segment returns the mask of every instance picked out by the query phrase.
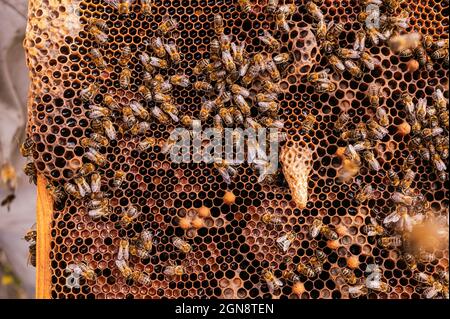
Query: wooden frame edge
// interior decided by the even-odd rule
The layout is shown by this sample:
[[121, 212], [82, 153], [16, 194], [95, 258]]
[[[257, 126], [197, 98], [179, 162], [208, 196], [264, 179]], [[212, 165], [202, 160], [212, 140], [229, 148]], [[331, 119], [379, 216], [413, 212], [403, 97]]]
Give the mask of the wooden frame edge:
[[37, 184], [37, 199], [36, 222], [37, 238], [36, 255], [37, 259], [36, 266], [36, 291], [35, 295], [36, 299], [51, 299], [51, 265], [50, 261], [51, 241], [51, 223], [53, 211], [53, 201], [47, 190], [47, 181], [45, 177], [41, 175], [38, 175]]

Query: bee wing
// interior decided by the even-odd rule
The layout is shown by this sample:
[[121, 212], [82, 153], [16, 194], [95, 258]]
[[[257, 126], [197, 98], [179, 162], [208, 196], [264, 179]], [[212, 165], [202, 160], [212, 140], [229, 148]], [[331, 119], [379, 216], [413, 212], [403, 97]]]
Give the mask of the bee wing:
[[419, 282], [424, 283], [428, 283], [430, 278], [429, 275], [426, 274], [422, 272], [421, 272], [414, 274], [414, 279], [418, 281]]
[[272, 293], [273, 293], [275, 289], [275, 287], [274, 283], [270, 281], [266, 281], [266, 283], [271, 294]]
[[397, 211], [395, 211], [384, 218], [383, 223], [383, 224], [387, 226], [388, 225], [393, 223], [397, 223], [400, 220], [401, 216]]
[[423, 296], [428, 299], [432, 299], [433, 298], [438, 294], [438, 289], [437, 291], [435, 287], [430, 287], [424, 290], [426, 291], [423, 292]]
[[273, 281], [275, 281], [275, 283], [278, 287], [282, 287], [283, 286], [283, 282], [279, 279], [277, 278]]

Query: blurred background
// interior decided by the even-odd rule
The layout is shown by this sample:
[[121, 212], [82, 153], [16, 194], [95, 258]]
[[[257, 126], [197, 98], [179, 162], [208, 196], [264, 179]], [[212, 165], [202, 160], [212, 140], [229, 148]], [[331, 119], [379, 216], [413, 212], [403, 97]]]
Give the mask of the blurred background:
[[25, 54], [22, 44], [26, 28], [27, 6], [27, 0], [0, 0], [0, 63], [0, 165], [1, 169], [0, 196], [2, 203], [0, 207], [0, 298], [34, 298], [35, 268], [27, 264], [28, 254], [28, 243], [22, 238], [35, 222], [36, 189], [34, 184], [29, 184], [28, 179], [21, 170], [26, 161], [20, 156], [18, 147], [24, 136], [27, 117], [27, 108], [26, 104], [28, 88], [28, 73], [25, 60]]

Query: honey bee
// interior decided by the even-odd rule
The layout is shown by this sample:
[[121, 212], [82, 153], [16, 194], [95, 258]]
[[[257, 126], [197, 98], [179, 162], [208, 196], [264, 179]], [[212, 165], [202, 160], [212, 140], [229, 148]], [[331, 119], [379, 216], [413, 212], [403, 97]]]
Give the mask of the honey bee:
[[80, 176], [73, 179], [78, 188], [81, 197], [84, 197], [92, 192], [90, 187], [84, 177]]
[[232, 179], [237, 173], [236, 169], [231, 166], [231, 165], [232, 164], [227, 161], [220, 158], [216, 158], [215, 160], [214, 158], [214, 167], [219, 173], [222, 177], [226, 184], [230, 184], [232, 180]]
[[392, 36], [389, 40], [388, 43], [392, 50], [396, 52], [400, 52], [406, 49], [414, 49], [420, 46], [422, 38], [421, 34], [417, 32], [412, 32], [414, 33], [409, 33], [405, 34]]
[[217, 38], [213, 38], [215, 39], [211, 40], [210, 49], [211, 60], [214, 62], [218, 60], [220, 60], [220, 56], [221, 44]]
[[93, 62], [96, 66], [98, 69], [102, 70], [106, 68], [107, 66], [107, 65], [102, 55], [99, 50], [95, 48], [91, 48], [89, 52], [89, 54]]
[[282, 274], [282, 278], [290, 282], [294, 282], [292, 283], [298, 282], [300, 281], [300, 277], [293, 272], [294, 271], [285, 270]]
[[360, 164], [360, 157], [354, 146], [351, 144], [350, 144], [345, 148], [344, 152], [344, 156], [345, 156], [350, 160], [357, 164]]
[[222, 60], [224, 64], [225, 68], [227, 72], [231, 73], [235, 72], [236, 68], [233, 58], [230, 52], [225, 50], [223, 51], [222, 52]]
[[169, 115], [171, 119], [175, 122], [179, 122], [179, 120], [178, 116], [179, 112], [178, 108], [172, 103], [170, 102], [164, 102], [166, 103], [162, 103], [161, 108], [165, 113]]
[[341, 48], [337, 50], [337, 54], [340, 58], [347, 59], [359, 59], [361, 54], [361, 52], [355, 50], [343, 48]]
[[133, 270], [129, 267], [128, 262], [124, 259], [116, 259], [115, 262], [116, 265], [123, 277], [125, 277], [127, 280], [131, 278], [133, 274]]
[[37, 182], [37, 170], [35, 165], [34, 162], [28, 162], [24, 165], [23, 170], [24, 174], [29, 177], [29, 183], [33, 183], [36, 184]]
[[115, 171], [113, 181], [112, 179], [112, 184], [114, 188], [116, 188], [120, 187], [125, 180], [126, 175], [123, 171], [119, 170], [120, 171]]
[[[60, 204], [62, 203], [65, 197], [64, 193], [61, 187], [57, 186], [53, 186], [52, 184], [48, 184], [46, 187], [46, 189], [52, 198], [55, 203]], [[73, 196], [76, 198], [81, 198], [78, 191], [76, 191], [76, 193], [73, 194], [77, 196]], [[74, 186], [76, 190], [76, 187], [72, 184], [72, 186]]]
[[156, 119], [162, 124], [167, 124], [171, 121], [170, 120], [169, 116], [162, 111], [160, 107], [154, 106], [151, 110], [151, 112], [152, 116]]
[[350, 119], [350, 115], [349, 117], [348, 113], [341, 113], [338, 118], [336, 122], [335, 121], [334, 129], [337, 131], [341, 131], [343, 130]]
[[422, 263], [430, 263], [436, 260], [436, 255], [435, 257], [434, 253], [428, 252], [429, 251], [420, 250], [417, 256], [418, 261]]
[[335, 91], [337, 87], [335, 83], [329, 82], [318, 82], [314, 87], [317, 93], [330, 93]]
[[88, 29], [89, 34], [91, 35], [95, 42], [96, 42], [100, 45], [105, 45], [108, 43], [109, 39], [108, 35], [99, 28], [96, 26], [90, 26]]
[[82, 90], [81, 89], [80, 95], [81, 99], [85, 102], [91, 101], [95, 95], [97, 95], [98, 92], [100, 88], [99, 84], [95, 83], [92, 83], [86, 88]]
[[[336, 42], [325, 40], [328, 30], [327, 28], [327, 24], [325, 22], [325, 20], [320, 20], [315, 24], [316, 26], [316, 38], [323, 41], [324, 40], [331, 44], [332, 42], [333, 44]], [[325, 51], [328, 52], [327, 48]], [[330, 51], [332, 51], [331, 49]]]
[[91, 147], [95, 149], [99, 149], [103, 146], [101, 144], [91, 139], [92, 138], [83, 137], [80, 141], [81, 146], [87, 148]]
[[318, 72], [310, 72], [307, 77], [307, 80], [312, 83], [321, 82], [329, 82], [328, 73], [329, 75], [330, 69], [326, 69]]
[[361, 124], [361, 127], [357, 127], [356, 129], [343, 131], [341, 134], [341, 138], [344, 140], [354, 141], [357, 140], [365, 140], [367, 137], [368, 133], [365, 127], [364, 125], [364, 128]]
[[362, 228], [362, 232], [368, 236], [381, 236], [385, 234], [385, 230], [382, 226], [378, 224], [375, 218], [370, 218], [371, 222], [371, 224], [369, 225], [364, 225]]
[[283, 129], [284, 127], [284, 123], [282, 120], [278, 119], [277, 120], [272, 117], [264, 116], [259, 120], [262, 125], [269, 128], [274, 128]]
[[189, 77], [188, 76], [183, 74], [184, 75], [174, 75], [170, 77], [170, 83], [174, 85], [186, 88], [187, 87], [190, 85]]
[[150, 75], [154, 73], [155, 69], [153, 65], [150, 64], [150, 57], [146, 52], [142, 52], [139, 56], [139, 58], [141, 62], [144, 67], [145, 71], [148, 73], [147, 78], [147, 82], [148, 80]]
[[448, 137], [437, 137], [436, 142], [435, 140], [436, 145], [435, 147], [437, 152], [438, 152], [443, 160], [447, 160], [449, 156], [449, 144]]
[[242, 83], [246, 86], [249, 86], [258, 76], [260, 72], [260, 70], [258, 66], [254, 64], [253, 64], [249, 66], [248, 70], [245, 74], [242, 79]]
[[86, 202], [86, 207], [90, 210], [95, 210], [100, 208], [104, 208], [108, 206], [109, 204], [109, 203], [108, 199], [104, 198], [100, 199], [91, 199]]
[[379, 124], [375, 121], [374, 120], [370, 120], [367, 124], [368, 130], [369, 128], [369, 133], [374, 137], [372, 138], [377, 139], [381, 140], [387, 135], [389, 131], [384, 127]]
[[100, 135], [104, 134], [104, 130], [103, 128], [102, 121], [105, 119], [93, 119], [91, 122], [91, 127], [95, 133]]
[[356, 34], [356, 38], [355, 42], [353, 46], [353, 50], [361, 52], [364, 52], [365, 48], [366, 37], [366, 33], [363, 31], [358, 31]]
[[218, 113], [221, 118], [225, 124], [225, 125], [229, 127], [233, 125], [234, 122], [232, 113], [231, 113], [230, 109], [223, 107], [219, 109]]
[[324, 252], [320, 250], [316, 250], [315, 255], [310, 258], [309, 263], [312, 269], [316, 275], [320, 275], [322, 273], [323, 269], [323, 264], [326, 257], [325, 253], [322, 253]]
[[137, 120], [134, 114], [133, 109], [129, 106], [125, 106], [122, 110], [122, 114], [123, 120], [126, 126], [130, 128], [130, 127], [134, 126], [137, 122]]
[[430, 59], [430, 58], [426, 52], [426, 50], [421, 46], [419, 46], [413, 49], [413, 53], [418, 61], [420, 66], [425, 66], [427, 71], [429, 71], [429, 72], [433, 70], [433, 65]]
[[390, 169], [389, 171], [388, 169], [387, 175], [392, 186], [396, 187], [400, 185], [400, 179], [397, 173], [392, 169]]
[[446, 47], [440, 48], [435, 51], [431, 53], [431, 57], [433, 60], [437, 60], [448, 59], [449, 53], [448, 46]]
[[238, 4], [240, 8], [243, 12], [248, 13], [253, 12], [253, 9], [250, 0], [238, 0]]
[[404, 58], [411, 57], [412, 57], [414, 53], [412, 49], [405, 49], [399, 52], [399, 54], [400, 57], [406, 57]]
[[[447, 167], [446, 165], [439, 154], [436, 153], [432, 155], [431, 159], [433, 164], [435, 168], [439, 173], [444, 172], [446, 171]], [[446, 175], [440, 175], [443, 177]]]
[[385, 108], [381, 106], [378, 106], [376, 110], [376, 116], [379, 121], [380, 125], [386, 128], [388, 125], [389, 127], [389, 117]]
[[380, 280], [375, 280], [373, 281], [367, 281], [366, 286], [367, 284], [367, 288], [374, 290], [374, 291], [387, 293], [391, 291], [391, 289], [389, 285], [385, 282]]
[[200, 59], [202, 60], [198, 61], [196, 65], [193, 69], [193, 74], [195, 75], [199, 75], [203, 73], [207, 68], [210, 64], [210, 61], [207, 59]]
[[78, 262], [80, 263], [73, 263], [69, 264], [65, 270], [65, 273], [76, 274], [87, 280], [91, 281], [95, 281], [97, 278], [97, 276], [93, 268], [91, 267], [87, 264], [83, 262]]
[[129, 260], [129, 256], [130, 250], [129, 252], [130, 245], [128, 239], [121, 239], [119, 245], [119, 249], [117, 255], [117, 259], [115, 260], [127, 261]]
[[104, 167], [107, 165], [107, 161], [105, 157], [99, 153], [96, 149], [90, 148], [89, 148], [87, 152], [84, 155], [86, 158], [95, 164], [96, 164], [99, 166]]
[[132, 280], [142, 285], [146, 285], [147, 286], [151, 285], [151, 279], [150, 275], [145, 272], [139, 271], [133, 271], [133, 272], [131, 276]]
[[278, 6], [279, 0], [268, 0], [266, 7], [266, 10], [267, 12], [272, 14], [276, 12], [278, 8]]
[[102, 120], [102, 124], [104, 131], [106, 135], [109, 140], [115, 140], [116, 138], [116, 131], [114, 127], [112, 121], [107, 118], [103, 118]]
[[324, 16], [320, 9], [314, 2], [310, 1], [306, 4], [306, 8], [308, 12], [314, 19], [314, 20], [319, 21], [324, 20]]
[[162, 39], [159, 37], [155, 37], [150, 40], [150, 47], [154, 53], [158, 58], [164, 58], [166, 55], [166, 50], [163, 43]]
[[244, 61], [246, 55], [245, 46], [245, 42], [241, 42], [240, 44], [236, 44], [235, 42], [232, 42], [231, 45], [232, 56], [234, 60], [237, 64], [241, 65], [245, 62]]
[[371, 185], [365, 185], [361, 190], [355, 197], [355, 200], [359, 203], [361, 204], [373, 198], [374, 198], [374, 190]]
[[290, 32], [290, 27], [287, 19], [285, 14], [281, 12], [277, 12], [275, 15], [275, 21], [276, 29], [282, 32], [286, 32], [286, 33]]
[[236, 104], [244, 116], [250, 116], [250, 106], [242, 95], [241, 95], [238, 94], [233, 96], [234, 103]]
[[279, 105], [277, 102], [273, 101], [268, 101], [270, 102], [258, 102], [258, 110], [262, 113], [267, 113], [265, 112], [273, 113], [277, 113], [278, 111]]
[[181, 118], [181, 124], [187, 129], [194, 129], [196, 124], [199, 124], [195, 122], [200, 122], [193, 117], [186, 115]]
[[127, 68], [125, 68], [121, 71], [119, 80], [121, 88], [126, 89], [129, 87], [131, 79], [131, 70]]
[[172, 242], [175, 247], [184, 253], [187, 254], [192, 251], [192, 246], [188, 243], [182, 239], [178, 237], [174, 237], [173, 239], [172, 237]]
[[33, 154], [33, 150], [35, 146], [35, 143], [31, 137], [27, 137], [24, 141], [20, 146], [20, 152], [23, 157], [31, 157]]
[[91, 181], [90, 188], [90, 189], [93, 194], [97, 194], [100, 193], [101, 183], [101, 177], [99, 173], [95, 172], [90, 176]]
[[360, 285], [352, 286], [349, 287], [348, 292], [351, 298], [357, 298], [364, 295], [367, 295], [368, 291], [367, 287], [363, 284]]
[[330, 240], [336, 240], [339, 238], [337, 233], [330, 228], [329, 226], [323, 225], [323, 223], [321, 219], [315, 218], [310, 228], [309, 234], [310, 234], [312, 238], [316, 238], [319, 234], [321, 234], [326, 238]]
[[130, 61], [132, 55], [130, 46], [126, 45], [122, 47], [122, 51], [121, 55], [119, 59], [119, 65], [123, 66], [123, 67], [127, 66], [129, 61]]
[[121, 107], [118, 102], [116, 102], [112, 95], [106, 94], [108, 95], [105, 95], [103, 100], [103, 104], [111, 110], [114, 111], [120, 111], [121, 109]]
[[137, 149], [142, 152], [145, 151], [151, 147], [153, 147], [156, 145], [156, 141], [155, 138], [151, 137], [147, 137], [138, 144]]
[[165, 275], [169, 277], [178, 276], [178, 277], [183, 275], [187, 272], [186, 271], [185, 267], [181, 265], [172, 264], [167, 266], [166, 266], [163, 272], [164, 274]]
[[407, 93], [403, 93], [401, 97], [401, 102], [402, 104], [405, 108], [409, 115], [414, 115], [415, 105], [414, 107], [413, 97]]
[[222, 122], [222, 120], [219, 114], [216, 114], [213, 118], [213, 122], [214, 130], [220, 133], [223, 132], [224, 128]]
[[302, 122], [302, 129], [304, 132], [308, 132], [312, 131], [315, 123], [316, 123], [316, 119], [314, 115], [312, 114], [308, 114]]
[[341, 72], [345, 71], [346, 67], [342, 61], [335, 55], [330, 55], [328, 59], [329, 63], [332, 65], [335, 70]]
[[104, 117], [108, 117], [111, 115], [111, 111], [108, 108], [94, 105], [90, 105], [89, 108], [88, 117], [91, 119], [100, 119]]
[[384, 41], [387, 39], [382, 33], [381, 34], [377, 28], [371, 26], [366, 29], [367, 34], [372, 43], [376, 46], [380, 45], [380, 41]]
[[384, 95], [383, 90], [380, 85], [376, 83], [371, 83], [373, 84], [370, 84], [368, 89], [367, 90], [367, 95], [369, 96], [370, 106], [377, 108], [380, 106], [380, 98], [385, 96]]
[[[141, 85], [138, 90], [138, 91], [142, 96], [147, 103], [151, 102], [153, 100], [153, 96], [151, 91], [147, 86], [143, 85]], [[136, 105], [132, 106], [130, 105], [134, 111], [135, 107], [136, 109]], [[136, 103], [138, 103], [137, 101]], [[142, 105], [141, 106], [142, 108]]]
[[198, 91], [203, 91], [207, 93], [212, 93], [214, 90], [213, 86], [207, 82], [201, 81], [196, 81], [193, 85], [194, 89]]
[[401, 246], [402, 245], [402, 241], [400, 236], [393, 236], [389, 237], [383, 237], [379, 239], [378, 240], [378, 244], [383, 248], [388, 249], [397, 248]]
[[374, 70], [376, 65], [380, 65], [380, 61], [376, 58], [371, 55], [367, 52], [362, 52], [361, 55], [361, 60], [364, 64], [369, 70]]
[[316, 276], [316, 274], [314, 270], [308, 265], [302, 264], [301, 263], [297, 265], [297, 272], [304, 276], [308, 278], [312, 278]]
[[351, 74], [353, 76], [357, 78], [361, 78], [363, 75], [363, 73], [357, 64], [350, 60], [345, 60], [344, 64], [346, 68]]
[[416, 259], [413, 254], [408, 253], [404, 253], [403, 256], [403, 258], [408, 268], [413, 271], [418, 268], [417, 267]]
[[208, 119], [212, 111], [215, 110], [216, 105], [215, 104], [214, 102], [209, 100], [205, 100], [202, 104], [199, 115], [199, 119], [202, 121], [204, 121]]
[[266, 45], [268, 47], [269, 51], [278, 51], [281, 47], [281, 43], [276, 39], [266, 30], [264, 30], [264, 34], [263, 35], [258, 37], [260, 41]]
[[119, 13], [119, 14], [124, 15], [128, 15], [130, 11], [131, 1], [132, 0], [118, 0], [118, 5], [117, 5]]
[[171, 18], [167, 16], [166, 15], [163, 19], [163, 21], [159, 24], [158, 28], [158, 32], [162, 35], [164, 35], [164, 36], [172, 32], [178, 28], [178, 21], [173, 18]]
[[282, 217], [278, 215], [269, 213], [265, 213], [261, 218], [261, 219], [263, 222], [264, 223], [270, 225], [268, 224], [275, 225], [281, 225], [282, 223]]
[[375, 157], [372, 151], [365, 151], [363, 154], [363, 156], [364, 160], [368, 163], [369, 167], [373, 170], [376, 171], [380, 170], [381, 167], [378, 161]]
[[214, 30], [216, 34], [217, 35], [219, 36], [223, 34], [224, 32], [224, 23], [223, 18], [221, 14], [217, 14], [215, 15], [214, 16]]
[[263, 279], [267, 285], [270, 292], [271, 293], [280, 289], [283, 285], [282, 281], [276, 277], [272, 270], [268, 270], [267, 269], [263, 271], [262, 276]]
[[350, 285], [354, 285], [357, 284], [358, 280], [356, 276], [353, 271], [347, 268], [345, 268], [341, 270], [341, 273], [346, 283]]
[[291, 57], [289, 53], [282, 53], [273, 57], [273, 62], [277, 65], [282, 65], [290, 62], [291, 61]]
[[29, 243], [27, 265], [31, 265], [36, 268], [36, 249], [37, 231], [32, 229], [30, 229], [25, 235], [23, 239], [24, 239]]
[[[170, 43], [164, 44], [164, 47], [171, 61], [174, 65], [178, 65], [179, 64], [181, 60], [181, 56], [175, 43], [171, 42], [173, 43]], [[155, 67], [166, 68], [166, 66], [160, 66], [154, 65]], [[161, 62], [157, 64], [161, 65]], [[166, 60], [161, 60], [164, 61]]]
[[132, 100], [130, 103], [130, 107], [135, 114], [139, 117], [144, 120], [148, 120], [150, 117], [150, 115], [148, 111], [144, 108], [142, 104], [135, 100]]
[[[148, 64], [152, 66], [153, 67], [157, 68], [164, 69], [168, 68], [168, 63], [166, 60], [151, 56], [150, 58], [149, 56]], [[141, 56], [143, 55], [142, 53]]]
[[137, 207], [133, 205], [131, 205], [128, 209], [123, 215], [120, 222], [122, 226], [127, 226], [131, 224], [138, 216], [139, 215], [139, 211]]
[[[64, 191], [69, 195], [73, 197], [78, 199], [83, 198], [78, 190], [77, 186], [67, 181], [64, 185]], [[49, 189], [50, 193], [56, 202], [60, 202], [64, 197], [64, 195], [61, 189], [62, 188], [55, 188], [52, 186], [46, 189]], [[58, 200], [55, 199], [58, 198]]]

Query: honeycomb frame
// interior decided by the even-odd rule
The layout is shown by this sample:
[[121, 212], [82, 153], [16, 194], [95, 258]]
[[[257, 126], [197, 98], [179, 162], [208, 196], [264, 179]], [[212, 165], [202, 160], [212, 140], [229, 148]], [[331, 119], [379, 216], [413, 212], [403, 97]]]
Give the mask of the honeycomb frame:
[[[98, 170], [106, 179], [101, 189], [110, 193], [113, 213], [105, 219], [94, 223], [86, 214], [86, 209], [81, 201], [68, 197], [63, 208], [55, 205], [51, 226], [51, 298], [302, 298], [348, 298], [348, 287], [339, 277], [339, 268], [351, 266], [358, 278], [363, 278], [368, 264], [377, 263], [392, 289], [389, 293], [370, 291], [367, 298], [421, 298], [419, 286], [396, 251], [378, 247], [375, 240], [361, 233], [361, 227], [368, 223], [372, 207], [379, 206], [382, 218], [390, 212], [392, 188], [381, 174], [363, 167], [352, 183], [341, 183], [336, 176], [342, 160], [334, 153], [346, 145], [335, 131], [333, 126], [342, 110], [347, 110], [354, 125], [374, 117], [365, 94], [371, 82], [379, 82], [388, 93], [385, 101], [391, 122], [388, 136], [377, 144], [377, 154], [383, 170], [401, 167], [409, 153], [408, 147], [409, 137], [397, 133], [397, 126], [403, 123], [405, 111], [397, 106], [402, 92], [407, 90], [417, 98], [430, 98], [436, 85], [443, 86], [448, 100], [448, 71], [436, 63], [432, 71], [408, 71], [407, 59], [394, 55], [386, 45], [368, 46], [371, 53], [381, 60], [381, 67], [366, 73], [360, 82], [347, 73], [332, 73], [332, 80], [339, 85], [335, 92], [318, 94], [305, 77], [314, 68], [327, 68], [327, 61], [315, 45], [311, 27], [313, 21], [304, 8], [305, 1], [294, 1], [298, 8], [294, 16], [292, 30], [279, 38], [295, 58], [281, 84], [283, 90], [280, 115], [285, 121], [285, 131], [295, 142], [306, 138], [300, 129], [306, 113], [316, 116], [317, 123], [308, 141], [316, 146], [309, 183], [309, 201], [305, 209], [297, 209], [285, 184], [263, 185], [256, 182], [257, 176], [248, 164], [239, 165], [237, 176], [228, 187], [210, 164], [173, 164], [161, 151], [161, 144], [172, 127], [154, 123], [145, 135], [156, 139], [159, 144], [145, 153], [135, 150], [140, 138], [120, 133], [117, 139], [101, 150], [107, 157], [107, 167]], [[208, 47], [213, 36], [212, 21], [215, 13], [222, 13], [226, 22], [225, 33], [247, 42], [248, 53], [265, 51], [257, 37], [266, 29], [274, 31], [274, 18], [263, 12], [266, 0], [253, 1], [253, 13], [243, 13], [233, 0], [205, 1], [156, 1], [150, 17], [140, 14], [140, 5], [134, 3], [129, 18], [122, 19], [100, 0], [30, 0], [28, 25], [25, 45], [32, 82], [30, 88], [28, 134], [36, 144], [32, 157], [38, 171], [51, 182], [71, 180], [83, 162], [83, 152], [78, 140], [91, 130], [86, 105], [79, 97], [79, 91], [97, 80], [102, 86], [94, 101], [99, 104], [107, 91], [125, 105], [135, 98], [142, 78], [142, 67], [134, 56], [129, 65], [133, 71], [131, 89], [126, 92], [120, 88], [118, 74], [121, 43], [129, 43], [134, 53], [148, 49], [142, 38], [152, 36], [165, 14], [176, 16], [180, 25], [173, 35], [183, 55], [181, 66], [161, 72], [172, 76], [181, 70], [193, 80], [192, 69], [200, 58], [208, 55]], [[125, 280], [114, 263], [120, 237], [132, 238], [144, 229], [163, 232], [148, 260], [131, 259], [134, 268], [149, 273], [152, 284], [147, 286]], [[260, 278], [263, 269], [272, 268], [276, 275], [313, 256], [315, 249], [322, 249], [328, 256], [318, 277], [303, 280], [304, 292], [294, 294], [288, 283], [278, 292], [271, 294]], [[408, 1], [400, 6], [412, 9], [411, 27], [439, 38], [448, 36], [448, 1]], [[448, 182], [440, 182], [428, 164], [416, 157], [417, 176], [411, 188], [420, 190], [436, 211], [448, 209]], [[355, 32], [363, 27], [356, 19], [362, 8], [356, 0], [331, 1], [325, 0], [320, 7], [329, 20], [345, 22], [345, 31], [339, 40], [342, 45], [353, 43]], [[112, 40], [104, 51], [109, 69], [100, 72], [87, 54], [87, 49], [95, 45], [84, 28], [89, 17], [105, 18]], [[64, 270], [70, 262], [87, 262], [97, 273], [97, 282], [83, 282], [80, 288], [67, 288]], [[198, 115], [202, 95], [188, 88], [172, 92], [184, 115]], [[312, 239], [308, 236], [314, 217], [322, 217], [324, 223], [337, 229], [341, 235], [337, 249], [323, 238]], [[201, 229], [185, 233], [179, 226], [179, 220], [203, 206], [210, 208], [211, 214]], [[139, 205], [142, 212], [135, 223], [126, 229], [117, 226], [120, 214], [130, 203]], [[361, 205], [354, 204], [358, 182], [378, 185], [376, 197]], [[429, 264], [419, 264], [420, 270], [431, 273], [448, 268], [448, 248], [434, 252], [438, 260]], [[170, 238], [185, 235], [195, 248], [190, 259], [173, 248]], [[187, 274], [170, 281], [163, 274], [164, 266], [171, 262], [186, 264]], [[276, 238], [291, 230], [298, 234], [286, 254], [281, 254], [275, 243]], [[280, 214], [284, 222], [283, 226], [266, 226], [260, 217], [267, 212]], [[119, 168], [128, 173], [121, 189], [111, 190], [112, 176]], [[236, 195], [235, 203], [226, 206], [221, 199], [228, 190]], [[81, 14], [80, 20], [73, 20], [74, 12]], [[348, 261], [357, 258], [356, 266]]]

